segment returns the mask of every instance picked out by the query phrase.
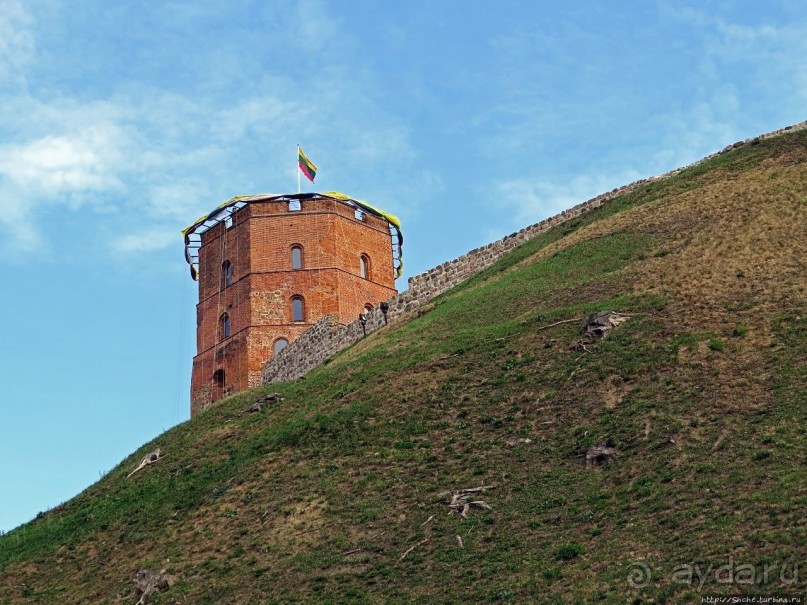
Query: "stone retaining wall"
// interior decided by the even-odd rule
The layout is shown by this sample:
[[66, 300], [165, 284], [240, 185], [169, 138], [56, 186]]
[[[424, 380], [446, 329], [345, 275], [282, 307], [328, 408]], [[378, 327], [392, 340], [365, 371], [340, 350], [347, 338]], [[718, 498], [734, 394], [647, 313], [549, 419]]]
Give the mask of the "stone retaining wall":
[[[407, 290], [389, 299], [388, 321], [393, 321], [402, 314], [417, 308], [488, 267], [512, 250], [541, 233], [557, 225], [601, 206], [610, 200], [629, 192], [648, 183], [671, 177], [742, 145], [788, 132], [807, 129], [807, 120], [798, 124], [738, 142], [691, 164], [660, 175], [639, 180], [598, 196], [496, 241], [471, 251], [456, 259], [444, 263], [430, 270], [410, 278]], [[297, 379], [330, 357], [361, 339], [364, 333], [358, 320], [345, 325], [331, 317], [324, 317], [263, 366], [263, 384]], [[365, 328], [368, 334], [384, 326], [383, 316], [378, 308], [368, 314]]]

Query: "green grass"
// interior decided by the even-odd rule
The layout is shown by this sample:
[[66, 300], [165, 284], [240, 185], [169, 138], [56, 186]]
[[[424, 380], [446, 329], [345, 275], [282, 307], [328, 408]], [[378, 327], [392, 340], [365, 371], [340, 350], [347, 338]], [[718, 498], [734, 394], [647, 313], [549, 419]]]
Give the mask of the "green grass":
[[[667, 200], [785, 156], [790, 167], [806, 139], [802, 133], [746, 146], [668, 180], [653, 183], [535, 238], [474, 278], [422, 308], [411, 321], [392, 323], [299, 380], [237, 394], [145, 445], [80, 496], [0, 538], [0, 603], [114, 602], [128, 599], [136, 569], [168, 569], [179, 580], [153, 602], [485, 603], [688, 603], [701, 598], [699, 588], [671, 580], [676, 565], [805, 563], [804, 424], [807, 418], [807, 309], [794, 297], [764, 293], [766, 306], [737, 305], [717, 292], [715, 305], [640, 285], [647, 267], [674, 261], [677, 251], [640, 223], [578, 241], [539, 259], [540, 251], [585, 227], [656, 200]], [[608, 308], [631, 315], [603, 341], [582, 340], [577, 322], [548, 325]], [[479, 495], [492, 509], [470, 509], [467, 520], [449, 512], [447, 490], [495, 484]], [[585, 466], [585, 450], [601, 443], [616, 448], [619, 455], [600, 467]], [[268, 392], [280, 392], [286, 400], [258, 414], [242, 414], [247, 405]], [[655, 580], [642, 589], [627, 582], [631, 566], [640, 561], [652, 570]], [[159, 446], [167, 457], [126, 479], [143, 455]], [[712, 578], [705, 585], [710, 594], [728, 590]], [[531, 444], [506, 445], [511, 437], [530, 438]], [[761, 332], [771, 335], [763, 347], [752, 340]], [[792, 177], [782, 167], [777, 186]]]

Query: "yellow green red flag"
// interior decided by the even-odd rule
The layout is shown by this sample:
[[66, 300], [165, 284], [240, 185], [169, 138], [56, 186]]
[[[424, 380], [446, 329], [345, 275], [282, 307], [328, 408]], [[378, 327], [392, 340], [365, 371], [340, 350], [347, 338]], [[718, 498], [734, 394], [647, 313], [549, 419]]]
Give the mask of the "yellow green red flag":
[[313, 183], [316, 175], [317, 169], [316, 165], [311, 162], [303, 152], [301, 148], [298, 145], [298, 161], [299, 167], [303, 174]]

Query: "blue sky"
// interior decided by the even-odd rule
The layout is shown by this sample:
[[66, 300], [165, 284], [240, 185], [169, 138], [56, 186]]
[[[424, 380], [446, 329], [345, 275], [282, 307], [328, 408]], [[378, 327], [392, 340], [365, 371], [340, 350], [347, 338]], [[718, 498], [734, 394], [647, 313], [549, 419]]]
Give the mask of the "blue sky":
[[688, 163], [735, 141], [807, 119], [807, 10], [801, 1], [736, 1], [580, 2], [440, 0], [321, 2], [315, 0], [116, 2], [41, 0], [0, 0], [0, 266], [4, 333], [0, 342], [0, 530], [7, 530], [77, 494], [141, 444], [188, 417], [190, 364], [194, 351], [195, 288], [184, 262], [180, 229], [233, 195], [296, 191], [295, 146], [299, 143], [319, 168], [315, 191], [341, 190], [401, 216], [405, 238], [406, 278], [611, 188]]

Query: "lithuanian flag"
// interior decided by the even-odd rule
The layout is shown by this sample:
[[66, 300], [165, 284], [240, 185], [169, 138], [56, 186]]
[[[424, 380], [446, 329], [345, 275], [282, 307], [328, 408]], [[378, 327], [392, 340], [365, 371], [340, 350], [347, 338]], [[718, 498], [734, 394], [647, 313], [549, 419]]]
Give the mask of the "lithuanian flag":
[[306, 156], [298, 145], [298, 160], [299, 168], [308, 179], [313, 183], [317, 172], [317, 168]]

